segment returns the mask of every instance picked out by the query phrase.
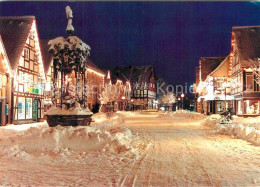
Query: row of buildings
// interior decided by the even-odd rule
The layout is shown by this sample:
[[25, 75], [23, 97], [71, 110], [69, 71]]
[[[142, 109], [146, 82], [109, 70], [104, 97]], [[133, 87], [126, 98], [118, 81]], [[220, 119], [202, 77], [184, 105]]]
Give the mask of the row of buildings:
[[260, 54], [260, 26], [240, 26], [232, 28], [230, 53], [225, 57], [201, 57], [199, 61], [199, 67], [195, 68], [196, 80], [193, 86], [195, 95], [195, 106], [197, 112], [207, 114], [221, 114], [229, 108], [232, 108], [237, 115], [252, 116], [260, 115], [260, 103], [259, 76]]
[[[34, 16], [21, 16], [19, 17], [0, 17], [0, 125], [4, 125], [12, 123], [16, 124], [41, 121], [44, 117], [44, 113], [50, 108], [51, 104], [53, 66], [51, 54], [48, 51], [48, 40], [40, 40], [37, 28], [36, 19]], [[114, 110], [150, 108], [157, 108], [156, 95], [156, 86], [154, 66], [126, 67], [118, 67], [111, 71], [107, 70], [102, 70], [95, 65], [89, 58], [87, 61], [87, 72], [86, 76], [88, 85], [99, 85], [112, 84], [118, 87], [118, 89], [122, 89], [118, 97], [113, 103]], [[99, 95], [102, 90], [96, 88], [94, 94], [90, 94], [88, 98], [88, 107], [91, 109], [100, 104]]]

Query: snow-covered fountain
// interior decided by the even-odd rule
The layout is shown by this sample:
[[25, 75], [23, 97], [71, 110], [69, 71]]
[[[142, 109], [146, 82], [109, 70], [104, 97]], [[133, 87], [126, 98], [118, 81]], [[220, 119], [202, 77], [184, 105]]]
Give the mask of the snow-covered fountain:
[[86, 44], [79, 38], [77, 36], [73, 36], [74, 28], [72, 25], [72, 17], [73, 19], [72, 11], [68, 5], [66, 8], [66, 12], [68, 23], [66, 30], [68, 35], [67, 39], [61, 36], [54, 39], [50, 40], [48, 44], [50, 45], [49, 51], [53, 56], [53, 65], [54, 69], [53, 76], [53, 91], [52, 100], [53, 104], [49, 111], [46, 113], [47, 119], [49, 126], [53, 126], [60, 125], [66, 126], [89, 125], [91, 121], [91, 117], [93, 113], [88, 109], [87, 100], [86, 62], [88, 57], [90, 54], [90, 47]]

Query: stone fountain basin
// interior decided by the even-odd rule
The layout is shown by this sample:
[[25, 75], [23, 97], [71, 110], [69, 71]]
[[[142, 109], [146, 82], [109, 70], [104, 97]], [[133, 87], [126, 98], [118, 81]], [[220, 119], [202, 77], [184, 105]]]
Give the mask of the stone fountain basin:
[[80, 107], [77, 107], [69, 109], [64, 109], [54, 106], [52, 106], [46, 114], [47, 121], [49, 126], [52, 127], [59, 125], [64, 126], [86, 126], [90, 125], [91, 121], [92, 121], [91, 116], [94, 114], [88, 109], [84, 109]]
[[46, 115], [47, 119], [47, 122], [50, 127], [54, 127], [58, 125], [65, 126], [89, 126], [92, 121], [91, 116], [93, 115], [91, 114], [87, 115]]

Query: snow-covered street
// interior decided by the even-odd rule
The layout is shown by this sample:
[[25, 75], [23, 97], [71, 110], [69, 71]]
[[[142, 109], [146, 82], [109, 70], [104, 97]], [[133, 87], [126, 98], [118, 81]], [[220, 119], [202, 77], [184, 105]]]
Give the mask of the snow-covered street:
[[[109, 185], [116, 186], [152, 186], [165, 185], [169, 186], [186, 185], [241, 185], [260, 186], [260, 148], [244, 140], [232, 138], [225, 135], [216, 134], [212, 128], [203, 125], [204, 115], [188, 113], [164, 114], [156, 112], [120, 112], [113, 118], [109, 120], [104, 120], [102, 115], [97, 116], [91, 128], [82, 131], [82, 127], [65, 129], [61, 127], [49, 129], [45, 125], [36, 128], [13, 130], [9, 128], [0, 128], [0, 184], [5, 185], [62, 185], [71, 186], [77, 185], [105, 186]], [[56, 135], [52, 136], [54, 130]], [[45, 140], [42, 144], [40, 140]], [[51, 146], [53, 142], [56, 146]], [[93, 141], [100, 142], [95, 144]]]

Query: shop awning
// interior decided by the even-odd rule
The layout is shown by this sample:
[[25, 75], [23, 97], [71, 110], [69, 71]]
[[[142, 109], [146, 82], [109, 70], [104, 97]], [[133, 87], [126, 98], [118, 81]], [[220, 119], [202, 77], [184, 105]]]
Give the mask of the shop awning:
[[205, 101], [221, 100], [234, 100], [234, 97], [229, 95], [224, 96], [226, 95], [205, 95], [204, 97]]

